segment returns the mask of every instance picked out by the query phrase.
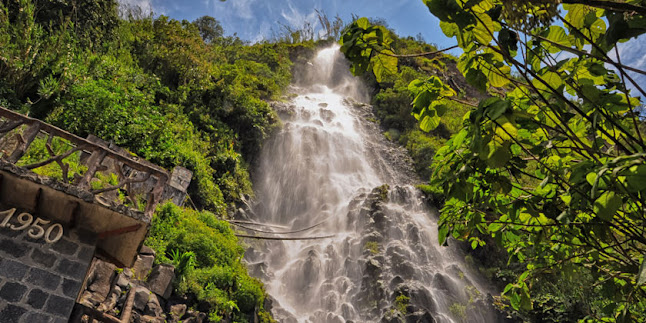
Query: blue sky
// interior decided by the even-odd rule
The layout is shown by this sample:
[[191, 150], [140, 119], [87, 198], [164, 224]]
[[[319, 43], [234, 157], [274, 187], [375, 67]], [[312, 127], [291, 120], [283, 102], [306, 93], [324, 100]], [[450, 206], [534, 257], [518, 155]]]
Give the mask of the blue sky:
[[[440, 31], [438, 19], [431, 14], [421, 0], [229, 0], [225, 1], [213, 0], [119, 0], [123, 3], [141, 7], [146, 11], [152, 11], [156, 15], [163, 14], [175, 19], [186, 19], [190, 21], [205, 15], [213, 16], [220, 21], [227, 35], [237, 34], [241, 39], [253, 42], [270, 38], [274, 35], [280, 34], [282, 25], [301, 27], [307, 22], [318, 25], [315, 9], [324, 12], [331, 18], [338, 15], [346, 22], [350, 21], [352, 15], [385, 19], [389, 26], [402, 36], [415, 36], [420, 33], [427, 42], [436, 44], [439, 49], [455, 45], [455, 40], [447, 37]], [[622, 61], [625, 64], [646, 71], [646, 37], [642, 36], [639, 40], [634, 39], [618, 46]], [[631, 73], [642, 88], [646, 88], [646, 76], [635, 73]], [[454, 54], [460, 53], [454, 50]]]
[[244, 40], [255, 41], [270, 38], [281, 31], [281, 24], [297, 27], [301, 27], [306, 22], [318, 24], [315, 9], [324, 12], [331, 18], [338, 14], [345, 22], [351, 21], [351, 15], [379, 18], [384, 18], [388, 23], [398, 34], [414, 36], [421, 33], [427, 42], [434, 43], [441, 47], [455, 45], [454, 41], [444, 36], [439, 28], [439, 21], [430, 13], [421, 0], [262, 0], [228, 0], [224, 2], [217, 0], [191, 0], [187, 1], [167, 0], [120, 0], [123, 2], [140, 6], [147, 10], [152, 10], [156, 15], [163, 14], [176, 19], [186, 19], [190, 21], [204, 15], [210, 15], [220, 21], [227, 35], [235, 33]]

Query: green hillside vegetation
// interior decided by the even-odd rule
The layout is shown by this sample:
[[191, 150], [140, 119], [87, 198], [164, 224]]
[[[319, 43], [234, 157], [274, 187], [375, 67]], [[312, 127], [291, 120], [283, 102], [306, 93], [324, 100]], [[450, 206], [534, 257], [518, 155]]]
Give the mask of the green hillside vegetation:
[[[424, 47], [412, 53], [388, 29], [365, 18], [358, 19], [345, 29], [341, 38], [342, 50], [352, 63], [351, 70], [357, 75], [370, 75], [378, 84], [375, 105], [382, 122], [391, 137], [406, 129], [400, 139], [411, 151], [422, 174], [430, 174], [430, 185], [423, 187], [443, 201], [439, 226], [439, 244], [454, 243], [453, 239], [466, 241], [474, 250], [467, 260], [500, 285], [502, 295], [495, 304], [520, 320], [536, 322], [642, 322], [646, 317], [646, 242], [644, 208], [646, 200], [645, 116], [639, 114], [646, 92], [626, 71], [646, 73], [621, 64], [617, 44], [646, 33], [646, 1], [569, 2], [565, 6], [556, 1], [503, 1], [424, 0], [426, 7], [441, 21], [440, 26], [446, 37], [455, 37], [460, 56], [453, 59], [459, 72], [469, 84], [480, 92], [475, 101], [466, 102], [455, 78], [430, 71], [422, 75], [408, 72], [410, 60], [422, 57], [443, 57], [425, 53]], [[408, 113], [412, 114], [420, 129], [430, 134], [405, 137], [414, 133]], [[378, 104], [385, 98], [398, 103], [401, 108], [387, 110]], [[420, 151], [414, 146], [420, 136], [429, 147]], [[486, 260], [478, 265], [473, 257]], [[466, 104], [461, 112], [455, 104]], [[418, 64], [415, 72], [424, 71]]]
[[[290, 81], [292, 60], [311, 51], [315, 42], [268, 42], [248, 44], [235, 37], [224, 37], [222, 27], [212, 17], [203, 17], [193, 22], [142, 14], [140, 10], [125, 10], [112, 0], [86, 1], [53, 1], [3, 0], [0, 4], [0, 105], [46, 121], [82, 137], [92, 134], [110, 141], [162, 167], [185, 166], [194, 173], [188, 194], [197, 208], [207, 210], [200, 212], [164, 205], [156, 213], [148, 243], [157, 251], [158, 261], [174, 263], [182, 268], [176, 291], [192, 300], [215, 321], [225, 317], [240, 322], [252, 321], [255, 309], [263, 322], [273, 321], [263, 308], [265, 294], [262, 284], [248, 275], [241, 261], [243, 250], [228, 224], [222, 221], [242, 195], [252, 195], [249, 167], [265, 139], [280, 126], [278, 118], [266, 101], [279, 98]], [[45, 156], [44, 141], [37, 139], [23, 162]], [[61, 174], [54, 164], [36, 170], [59, 179]], [[82, 172], [77, 153], [65, 160]], [[54, 149], [63, 144], [54, 141]]]

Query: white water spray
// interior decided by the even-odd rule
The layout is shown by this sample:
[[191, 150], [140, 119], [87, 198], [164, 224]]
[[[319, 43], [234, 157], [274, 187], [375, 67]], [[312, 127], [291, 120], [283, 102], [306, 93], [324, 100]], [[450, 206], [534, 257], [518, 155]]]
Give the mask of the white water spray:
[[351, 76], [337, 47], [320, 50], [307, 70], [298, 76], [294, 90], [296, 97], [280, 111], [285, 127], [264, 146], [256, 180], [257, 198], [253, 211], [255, 221], [285, 226], [294, 230], [316, 226], [302, 235], [310, 236], [335, 235], [332, 239], [267, 242], [261, 252], [250, 253], [248, 261], [265, 282], [268, 292], [274, 300], [272, 312], [280, 322], [409, 322], [492, 322], [496, 319], [481, 300], [482, 289], [464, 268], [454, 250], [438, 246], [436, 220], [411, 183], [415, 181], [401, 151], [385, 141], [374, 124], [365, 119], [372, 116], [368, 105], [356, 103], [366, 98], [360, 82]]

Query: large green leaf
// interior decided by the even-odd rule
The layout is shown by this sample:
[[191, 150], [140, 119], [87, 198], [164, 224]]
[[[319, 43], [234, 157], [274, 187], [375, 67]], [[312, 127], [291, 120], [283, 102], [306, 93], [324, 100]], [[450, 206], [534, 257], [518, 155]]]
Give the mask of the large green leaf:
[[608, 221], [612, 220], [616, 213], [622, 205], [622, 200], [620, 196], [611, 191], [607, 191], [594, 201], [594, 212], [602, 219]]
[[373, 72], [376, 78], [379, 83], [383, 82], [385, 76], [389, 75], [393, 75], [397, 74], [397, 68], [398, 60], [396, 57], [385, 55], [386, 54], [393, 55], [394, 53], [390, 50], [383, 50], [381, 54], [376, 55], [373, 59]]
[[643, 257], [642, 261], [637, 277], [636, 282], [637, 280], [637, 285], [644, 285], [642, 284], [646, 283], [646, 258]]
[[[543, 37], [544, 37], [550, 41], [555, 43], [566, 47], [570, 47], [571, 45], [570, 39], [566, 33], [564, 28], [560, 26], [550, 26], [548, 30], [543, 33]], [[558, 47], [553, 45], [547, 42], [544, 43], [546, 47], [550, 53], [556, 53], [562, 50]]]

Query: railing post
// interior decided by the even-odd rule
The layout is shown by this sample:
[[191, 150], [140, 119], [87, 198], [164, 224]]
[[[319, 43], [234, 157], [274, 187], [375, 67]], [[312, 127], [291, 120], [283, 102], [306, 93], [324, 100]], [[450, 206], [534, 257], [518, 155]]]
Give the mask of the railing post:
[[157, 175], [157, 181], [153, 189], [147, 202], [146, 208], [144, 212], [144, 215], [149, 218], [153, 218], [152, 217], [157, 205], [161, 200], [165, 185], [168, 180], [168, 177], [163, 175]]
[[15, 164], [24, 154], [29, 146], [33, 141], [36, 137], [41, 127], [39, 122], [34, 122], [25, 130], [22, 142], [18, 144], [17, 148], [16, 148], [8, 159], [8, 161]]
[[92, 153], [87, 162], [88, 169], [81, 179], [77, 184], [81, 189], [90, 189], [90, 183], [102, 161], [106, 156], [108, 152], [104, 149], [95, 149]]

